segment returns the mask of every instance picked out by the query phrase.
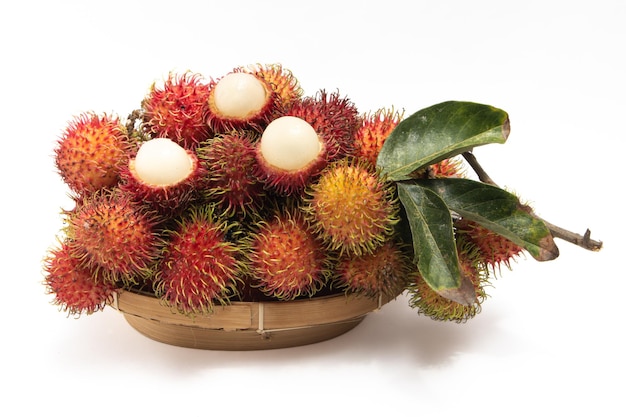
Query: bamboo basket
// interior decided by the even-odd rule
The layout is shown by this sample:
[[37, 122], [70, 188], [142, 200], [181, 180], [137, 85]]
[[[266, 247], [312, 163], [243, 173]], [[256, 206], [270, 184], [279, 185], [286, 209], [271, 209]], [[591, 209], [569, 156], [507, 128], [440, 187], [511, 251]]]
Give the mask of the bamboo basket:
[[377, 310], [396, 297], [380, 296], [376, 299], [362, 296], [338, 294], [291, 301], [247, 302], [233, 302], [229, 305], [215, 307], [214, 312], [209, 315], [197, 316], [193, 318], [180, 314], [163, 305], [159, 299], [153, 296], [129, 291], [123, 291], [115, 296], [111, 306], [122, 313], [129, 324], [140, 333], [156, 341], [182, 347], [201, 349], [239, 351], [273, 349], [300, 346], [324, 341], [346, 333], [361, 323], [367, 314]]

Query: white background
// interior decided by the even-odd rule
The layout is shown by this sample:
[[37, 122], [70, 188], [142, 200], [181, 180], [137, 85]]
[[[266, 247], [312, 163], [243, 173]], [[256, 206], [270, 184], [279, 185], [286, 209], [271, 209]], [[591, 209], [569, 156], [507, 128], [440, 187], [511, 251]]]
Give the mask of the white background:
[[[2, 336], [0, 410], [1, 415], [279, 415], [576, 415], [623, 416], [625, 280], [622, 209], [624, 168], [626, 3], [620, 0], [572, 1], [380, 1], [346, 2], [242, 1], [74, 1], [11, 1], [0, 5], [1, 164], [3, 182], [1, 244]], [[558, 240], [562, 256], [546, 264], [523, 258], [494, 282], [481, 314], [466, 324], [440, 323], [416, 314], [402, 297], [367, 317], [356, 329], [334, 340], [304, 347], [262, 352], [225, 352], [184, 349], [154, 342], [138, 334], [112, 309], [75, 320], [58, 311], [44, 291], [41, 260], [61, 228], [60, 208], [67, 204], [66, 191], [53, 166], [52, 151], [69, 118], [83, 111], [110, 112], [125, 116], [138, 105], [153, 81], [160, 80], [170, 71], [190, 70], [218, 78], [236, 66], [255, 63], [281, 63], [293, 72], [308, 95], [320, 89], [336, 90], [352, 99], [362, 112], [392, 105], [409, 113], [445, 100], [469, 100], [497, 106], [509, 112], [512, 130], [508, 143], [476, 149], [476, 155], [496, 182], [522, 195], [547, 220], [580, 233], [588, 227], [606, 246], [596, 254]]]

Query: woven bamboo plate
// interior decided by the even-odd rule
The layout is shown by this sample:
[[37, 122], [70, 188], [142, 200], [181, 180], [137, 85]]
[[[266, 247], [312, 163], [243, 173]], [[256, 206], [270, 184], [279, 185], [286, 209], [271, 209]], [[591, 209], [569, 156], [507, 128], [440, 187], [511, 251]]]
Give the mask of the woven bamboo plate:
[[349, 331], [361, 323], [367, 314], [378, 309], [393, 298], [382, 296], [377, 299], [340, 294], [293, 301], [259, 302], [234, 302], [229, 305], [216, 307], [212, 314], [191, 318], [175, 312], [152, 296], [123, 290], [116, 296], [111, 305], [123, 314], [128, 323], [137, 331], [154, 340], [172, 345], [191, 348], [217, 350], [235, 350], [240, 351], [284, 348], [312, 344], [336, 337]]

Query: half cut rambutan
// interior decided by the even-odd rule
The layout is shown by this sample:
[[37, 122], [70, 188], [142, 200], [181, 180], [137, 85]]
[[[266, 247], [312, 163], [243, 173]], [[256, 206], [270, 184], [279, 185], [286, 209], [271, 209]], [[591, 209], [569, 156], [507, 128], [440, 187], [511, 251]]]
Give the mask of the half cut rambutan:
[[268, 83], [262, 78], [252, 73], [246, 72], [241, 68], [237, 68], [220, 79], [211, 82], [208, 100], [208, 110], [206, 122], [211, 129], [217, 134], [245, 128], [260, 131], [269, 123], [276, 109], [276, 94]]

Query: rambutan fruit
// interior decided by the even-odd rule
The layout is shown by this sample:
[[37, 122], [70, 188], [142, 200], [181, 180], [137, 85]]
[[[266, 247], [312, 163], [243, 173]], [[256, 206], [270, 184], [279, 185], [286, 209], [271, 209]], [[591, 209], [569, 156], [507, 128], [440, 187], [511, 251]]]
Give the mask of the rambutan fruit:
[[459, 303], [443, 296], [431, 288], [416, 269], [410, 275], [410, 282], [407, 288], [410, 296], [409, 304], [413, 308], [417, 309], [418, 313], [439, 321], [451, 321], [462, 323], [472, 318], [481, 311], [482, 302], [488, 297], [484, 289], [488, 284], [488, 271], [477, 250], [471, 243], [460, 236], [457, 240], [457, 249], [461, 274], [468, 279], [474, 287], [476, 298], [474, 303], [468, 305]]
[[134, 158], [130, 159], [127, 166], [121, 171], [121, 178], [120, 189], [130, 194], [135, 202], [147, 205], [152, 209], [164, 215], [169, 216], [182, 212], [187, 206], [199, 198], [206, 176], [206, 169], [200, 162], [195, 152], [184, 148], [175, 142], [167, 138], [155, 138], [142, 143]]
[[261, 131], [269, 122], [273, 115], [276, 105], [276, 95], [270, 85], [262, 78], [252, 73], [244, 72], [241, 68], [237, 68], [219, 79], [210, 83], [208, 102], [209, 111], [207, 115], [206, 122], [213, 131], [217, 134], [245, 128]]
[[211, 312], [215, 304], [226, 305], [237, 293], [237, 285], [245, 269], [241, 247], [238, 242], [240, 233], [235, 222], [227, 222], [224, 217], [218, 217], [212, 205], [193, 206], [183, 217], [178, 219], [176, 228], [169, 232], [161, 266], [155, 277], [155, 293], [169, 306], [186, 315], [202, 314]]
[[432, 178], [461, 178], [465, 176], [465, 171], [463, 167], [462, 160], [457, 157], [446, 159], [434, 164], [429, 167], [429, 176]]
[[394, 232], [394, 226], [399, 220], [399, 205], [395, 195], [393, 183], [385, 180], [373, 165], [364, 160], [356, 158], [344, 158], [329, 165], [323, 170], [316, 182], [307, 187], [304, 209], [311, 224], [327, 244], [328, 249], [360, 255], [373, 252], [375, 248], [381, 246]]
[[354, 135], [361, 123], [358, 110], [353, 102], [348, 97], [341, 97], [338, 92], [328, 94], [325, 90], [320, 90], [316, 95], [304, 98], [295, 102], [287, 112], [286, 116], [295, 116], [309, 123], [324, 142], [326, 150], [326, 160], [331, 161], [352, 155], [354, 151]]
[[162, 240], [155, 226], [161, 221], [156, 213], [144, 209], [133, 202], [127, 194], [116, 190], [102, 190], [80, 200], [75, 209], [68, 216], [66, 231], [70, 241], [69, 245], [72, 255], [80, 259], [80, 265], [85, 268], [98, 270], [103, 279], [108, 282], [134, 283], [152, 274], [155, 263], [158, 261], [162, 247]]
[[178, 75], [170, 72], [162, 86], [152, 85], [149, 92], [142, 102], [143, 116], [143, 128], [153, 137], [165, 137], [170, 138], [187, 149], [193, 150], [198, 144], [211, 136], [211, 132], [206, 123], [206, 118], [208, 110], [209, 85], [200, 74], [188, 72]]
[[310, 229], [301, 212], [288, 206], [282, 209], [277, 209], [273, 215], [257, 223], [254, 230], [250, 233], [248, 246], [248, 260], [251, 278], [254, 286], [259, 288], [265, 294], [278, 300], [292, 300], [301, 296], [312, 296], [316, 293], [326, 284], [330, 271], [330, 258], [320, 242]]
[[371, 252], [360, 255], [344, 254], [338, 261], [334, 274], [337, 285], [349, 293], [363, 294], [369, 297], [376, 297], [380, 295], [395, 297], [407, 284], [407, 280], [412, 264], [406, 250], [393, 240], [389, 240], [382, 245], [378, 247]]
[[199, 146], [196, 151], [207, 173], [206, 179], [203, 189], [204, 197], [209, 201], [217, 203], [220, 209], [227, 215], [232, 216], [236, 214], [244, 216], [259, 209], [262, 204], [264, 193], [263, 185], [254, 174], [256, 170], [255, 134], [242, 132], [231, 132], [231, 133], [219, 135]]
[[116, 285], [100, 278], [98, 269], [93, 270], [81, 265], [80, 259], [72, 254], [68, 242], [61, 242], [60, 246], [50, 249], [44, 261], [44, 268], [45, 277], [44, 282], [48, 294], [54, 295], [53, 304], [59, 306], [62, 311], [66, 311], [70, 315], [80, 316], [82, 314], [90, 314], [102, 310], [112, 299], [117, 290]]
[[389, 135], [401, 121], [403, 117], [403, 112], [399, 112], [392, 109], [381, 109], [365, 114], [362, 118], [361, 123], [355, 134], [354, 144], [355, 148], [354, 155], [368, 160], [374, 166], [383, 144]]
[[253, 65], [240, 69], [243, 71], [248, 72], [266, 81], [272, 91], [276, 94], [277, 106], [281, 111], [289, 109], [291, 105], [302, 98], [303, 94], [303, 90], [292, 72], [286, 69], [281, 64], [272, 64], [268, 65]]
[[71, 120], [58, 142], [55, 151], [55, 163], [59, 173], [71, 190], [79, 195], [85, 195], [103, 188], [112, 188], [118, 184], [120, 168], [126, 164], [130, 147], [124, 128], [118, 118], [106, 114], [100, 115], [93, 113], [84, 113]]
[[457, 235], [462, 235], [476, 247], [483, 262], [494, 271], [501, 269], [501, 265], [505, 265], [509, 270], [511, 267], [510, 262], [523, 253], [523, 248], [519, 246], [503, 236], [473, 221], [465, 219], [460, 219], [454, 222]]
[[300, 118], [292, 116], [283, 116], [272, 121], [265, 129], [256, 145], [256, 154], [257, 168], [255, 174], [267, 187], [282, 195], [292, 195], [303, 191], [308, 182], [314, 177], [325, 167], [327, 163], [325, 142], [321, 140], [317, 133], [309, 123]]

